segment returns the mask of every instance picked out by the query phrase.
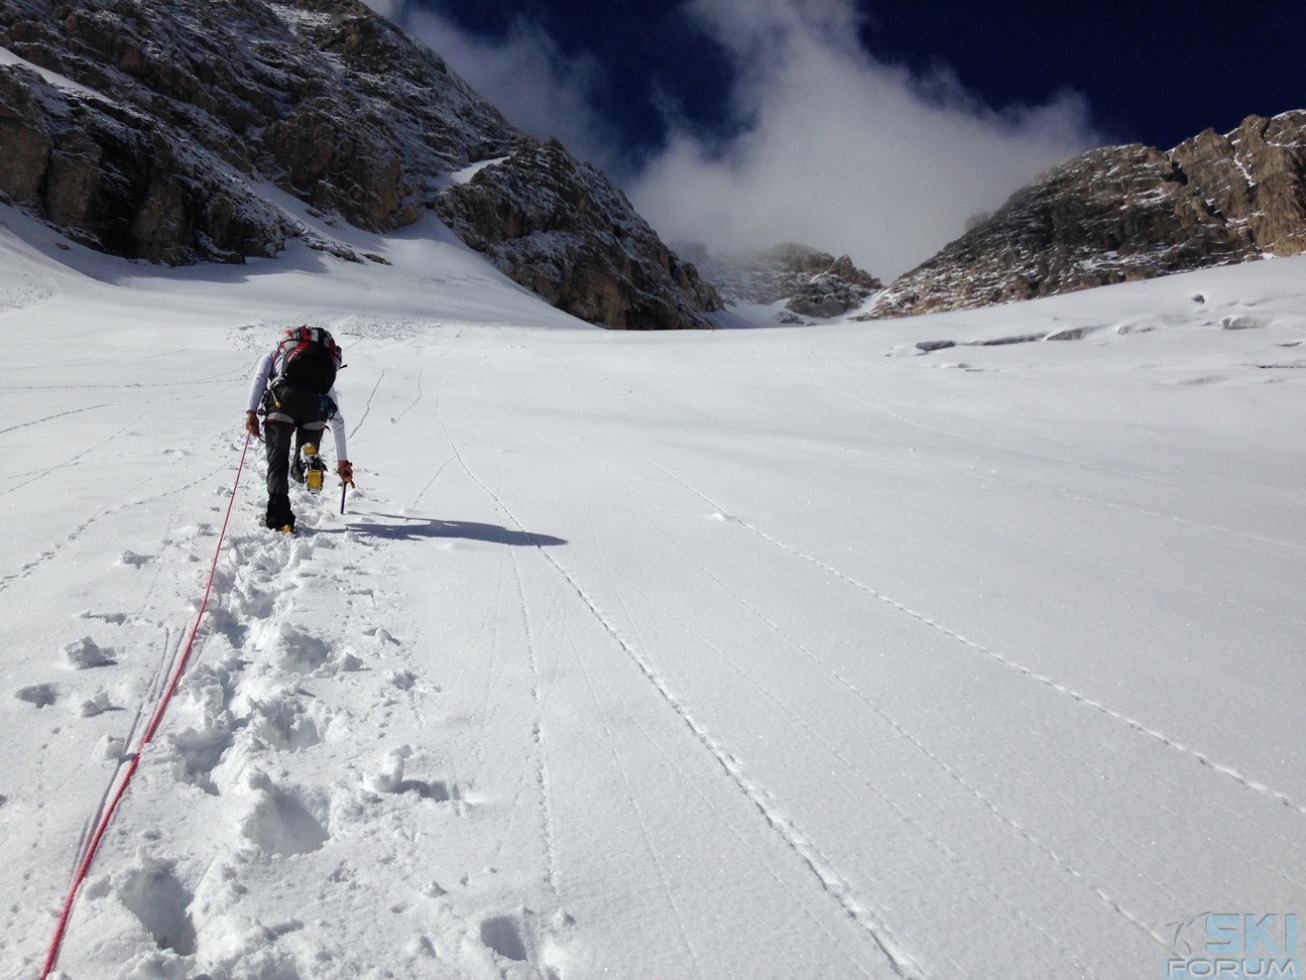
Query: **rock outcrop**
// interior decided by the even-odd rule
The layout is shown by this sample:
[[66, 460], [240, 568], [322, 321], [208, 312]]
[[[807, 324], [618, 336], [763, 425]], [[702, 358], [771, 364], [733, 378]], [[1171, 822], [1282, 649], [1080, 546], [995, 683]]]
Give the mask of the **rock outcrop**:
[[[537, 181], [544, 196], [556, 195], [555, 153], [514, 128], [431, 53], [355, 0], [8, 0], [0, 8], [0, 169], [0, 199], [25, 207], [84, 244], [113, 254], [174, 264], [275, 255], [294, 236], [346, 258], [358, 258], [351, 249], [295, 217], [277, 192], [295, 196], [329, 227], [337, 219], [370, 231], [387, 232], [412, 222], [449, 187], [449, 174], [483, 161], [511, 156], [518, 196], [526, 200]], [[628, 249], [622, 273], [633, 289], [620, 289], [595, 274], [582, 283], [556, 285], [543, 294], [585, 317], [579, 293], [589, 287], [612, 292], [587, 318], [610, 324], [702, 325], [715, 297], [659, 245]], [[507, 264], [508, 272], [527, 286], [591, 267], [590, 256], [611, 244], [578, 219], [537, 269], [525, 255]], [[584, 194], [600, 185], [589, 180], [566, 200], [577, 212], [603, 212], [612, 219], [607, 228], [643, 225], [625, 200], [590, 201]], [[650, 317], [647, 307], [683, 308], [684, 316]], [[534, 162], [547, 162], [552, 170], [530, 173]]]
[[436, 201], [436, 212], [469, 246], [490, 256], [498, 268], [557, 307], [585, 320], [614, 328], [639, 330], [713, 327], [706, 314], [723, 307], [715, 291], [700, 280], [696, 269], [678, 260], [630, 205], [624, 194], [596, 169], [573, 159], [557, 141], [523, 147], [503, 160], [481, 168], [466, 182], [452, 186]]
[[32, 209], [85, 243], [115, 254], [172, 263], [274, 255], [299, 228], [262, 190], [273, 183], [322, 212], [338, 214], [357, 227], [384, 232], [411, 222], [433, 195], [435, 175], [509, 149], [521, 136], [433, 56], [355, 0], [188, 2], [184, 0], [84, 0], [65, 4], [46, 0], [8, 0], [0, 9], [0, 44], [31, 65], [0, 66], [0, 193]]
[[896, 316], [991, 305], [1258, 258], [1266, 254], [1289, 255], [1306, 250], [1306, 111], [1294, 111], [1269, 119], [1251, 116], [1227, 136], [1209, 130], [1166, 152], [1139, 145], [1098, 149], [1074, 158], [1016, 194], [999, 210], [925, 263], [893, 282], [876, 301], [870, 316]]
[[861, 305], [869, 295], [882, 287], [880, 280], [855, 266], [849, 256], [837, 257], [802, 244], [786, 243], [771, 248], [720, 257], [710, 256], [702, 246], [687, 246], [681, 251], [693, 257], [700, 272], [716, 289], [727, 304], [751, 303], [769, 305], [784, 301], [787, 312], [781, 319], [795, 323], [800, 317], [825, 318], [839, 316]]

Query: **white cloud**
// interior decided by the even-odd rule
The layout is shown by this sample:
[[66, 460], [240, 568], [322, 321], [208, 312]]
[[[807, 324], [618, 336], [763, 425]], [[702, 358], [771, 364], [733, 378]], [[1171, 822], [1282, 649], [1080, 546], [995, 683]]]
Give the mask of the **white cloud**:
[[604, 82], [602, 69], [592, 57], [568, 58], [538, 24], [523, 17], [515, 20], [506, 39], [490, 39], [462, 30], [446, 17], [407, 0], [364, 0], [368, 6], [403, 28], [406, 32], [438, 54], [461, 77], [517, 127], [540, 138], [558, 137], [573, 155], [605, 168], [618, 166], [619, 156], [616, 138], [594, 109], [595, 97]]
[[895, 276], [927, 258], [962, 232], [968, 216], [997, 208], [1014, 190], [1069, 155], [1103, 141], [1090, 131], [1086, 101], [1068, 91], [1045, 106], [990, 110], [943, 69], [925, 79], [873, 60], [856, 44], [856, 14], [847, 0], [763, 0], [743, 6], [725, 0], [695, 0], [694, 13], [734, 60], [738, 79], [733, 110], [743, 124], [727, 142], [675, 123], [665, 152], [652, 161], [628, 190], [635, 204], [665, 238], [701, 241], [716, 249], [733, 250], [795, 240], [852, 257], [857, 264], [884, 278]]
[[403, 0], [368, 0], [427, 44], [514, 123], [538, 136], [557, 135], [575, 155], [590, 160], [620, 179], [635, 205], [665, 239], [703, 242], [717, 252], [796, 241], [841, 254], [886, 280], [923, 261], [963, 231], [968, 216], [996, 209], [1011, 193], [1054, 164], [1104, 140], [1090, 129], [1087, 101], [1068, 90], [1045, 105], [989, 108], [943, 67], [925, 78], [869, 57], [857, 40], [859, 17], [851, 0], [692, 0], [688, 8], [702, 30], [719, 44], [734, 69], [733, 118], [718, 131], [707, 132], [683, 122], [674, 105], [665, 107], [668, 134], [664, 148], [633, 172], [594, 107], [603, 76], [593, 59], [568, 60], [538, 25], [520, 20], [504, 42], [489, 41], [460, 31], [449, 21]]

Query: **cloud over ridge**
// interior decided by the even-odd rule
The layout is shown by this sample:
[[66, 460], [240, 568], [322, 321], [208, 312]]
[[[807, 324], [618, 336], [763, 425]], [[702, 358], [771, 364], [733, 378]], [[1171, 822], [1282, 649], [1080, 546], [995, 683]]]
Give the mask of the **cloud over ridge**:
[[793, 240], [852, 257], [857, 264], [886, 279], [910, 269], [962, 233], [970, 215], [996, 209], [1011, 193], [1066, 157], [1108, 141], [1093, 131], [1087, 99], [1067, 89], [1042, 105], [987, 106], [942, 65], [926, 76], [874, 59], [857, 40], [861, 17], [851, 0], [692, 0], [682, 9], [727, 58], [734, 78], [728, 119], [708, 130], [686, 122], [673, 105], [665, 105], [666, 138], [660, 149], [632, 165], [595, 107], [604, 69], [592, 59], [568, 60], [540, 27], [520, 20], [504, 41], [471, 37], [444, 18], [404, 0], [371, 0], [371, 5], [429, 45], [514, 123], [539, 136], [557, 135], [573, 152], [610, 171], [664, 239], [703, 242], [715, 251], [731, 251]]

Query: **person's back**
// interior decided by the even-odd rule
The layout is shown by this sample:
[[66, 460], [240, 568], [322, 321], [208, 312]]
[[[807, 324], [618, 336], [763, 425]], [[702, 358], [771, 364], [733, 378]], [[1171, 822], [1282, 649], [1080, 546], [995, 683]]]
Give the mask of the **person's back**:
[[334, 385], [337, 372], [343, 366], [340, 348], [326, 329], [305, 326], [287, 329], [280, 343], [257, 362], [251, 379], [246, 414], [246, 429], [254, 436], [260, 436], [258, 417], [264, 415], [263, 437], [267, 448], [267, 476], [268, 504], [265, 519], [266, 527], [292, 531], [296, 520], [289, 499], [290, 456], [293, 448], [297, 465], [292, 472], [299, 481], [305, 477], [299, 450], [308, 444], [320, 451], [323, 432], [329, 425], [335, 445], [338, 475], [344, 483], [352, 484], [352, 467], [347, 457], [345, 429]]

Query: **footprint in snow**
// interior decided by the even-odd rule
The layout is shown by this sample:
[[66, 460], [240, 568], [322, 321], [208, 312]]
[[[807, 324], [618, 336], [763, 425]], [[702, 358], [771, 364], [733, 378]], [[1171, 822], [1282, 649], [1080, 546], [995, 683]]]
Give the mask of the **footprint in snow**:
[[1233, 331], [1265, 329], [1271, 326], [1271, 322], [1267, 318], [1254, 316], [1240, 315], [1230, 315], [1222, 318], [1221, 325], [1224, 330]]
[[47, 707], [56, 703], [59, 697], [59, 690], [58, 685], [46, 683], [27, 686], [14, 691], [14, 696], [18, 699], [33, 705], [39, 709]]
[[119, 564], [128, 565], [139, 568], [155, 560], [154, 556], [138, 554], [129, 550], [123, 551], [119, 559]]
[[210, 727], [198, 728], [189, 728], [168, 736], [168, 741], [176, 755], [173, 772], [178, 781], [194, 786], [211, 796], [220, 795], [211, 775], [221, 761], [223, 756], [234, 740], [233, 735], [225, 729]]
[[325, 665], [332, 656], [332, 649], [327, 642], [287, 622], [281, 622], [277, 629], [277, 634], [271, 644], [274, 664], [289, 673], [310, 673]]
[[156, 861], [147, 861], [142, 868], [134, 870], [116, 890], [117, 898], [140, 922], [153, 937], [158, 948], [172, 951], [182, 956], [190, 956], [196, 952], [196, 931], [187, 911], [193, 898], [176, 875], [172, 864]]
[[276, 597], [274, 593], [265, 591], [242, 577], [232, 579], [232, 585], [223, 594], [229, 596], [230, 618], [239, 617], [235, 627], [243, 634], [249, 631], [247, 620], [264, 620], [273, 616], [276, 608]]
[[503, 958], [524, 963], [529, 955], [518, 920], [511, 916], [495, 916], [482, 921], [480, 928], [481, 942]]
[[220, 607], [209, 610], [209, 618], [212, 629], [225, 637], [233, 650], [239, 650], [244, 646], [251, 628], [245, 621], [226, 609]]
[[575, 924], [574, 918], [561, 908], [544, 923], [540, 915], [523, 906], [514, 913], [494, 915], [482, 920], [479, 929], [480, 942], [500, 958], [519, 963], [527, 963], [536, 968], [546, 980], [564, 980], [563, 966], [570, 961], [574, 967], [575, 958], [566, 948], [566, 934]]
[[430, 938], [425, 935], [417, 935], [410, 939], [403, 948], [403, 956], [410, 961], [418, 961], [422, 960], [435, 961], [438, 957], [435, 947]]
[[264, 772], [256, 771], [248, 778], [248, 786], [254, 793], [255, 801], [251, 810], [240, 823], [240, 833], [260, 850], [269, 854], [284, 857], [310, 853], [318, 850], [331, 838], [326, 826], [329, 817], [330, 797], [324, 790], [300, 790], [276, 786]]
[[215, 536], [217, 532], [213, 524], [200, 522], [195, 524], [184, 525], [173, 530], [164, 540], [164, 545], [178, 545], [193, 541], [199, 538]]
[[417, 682], [417, 675], [410, 670], [402, 669], [397, 669], [387, 672], [386, 679], [389, 683], [400, 690], [408, 691], [413, 689]]
[[[306, 700], [293, 691], [283, 691], [265, 700], [249, 699], [248, 731], [278, 751], [294, 752], [309, 748], [322, 742], [331, 720], [331, 711], [319, 703]], [[239, 713], [241, 706], [238, 702], [234, 707]]]

